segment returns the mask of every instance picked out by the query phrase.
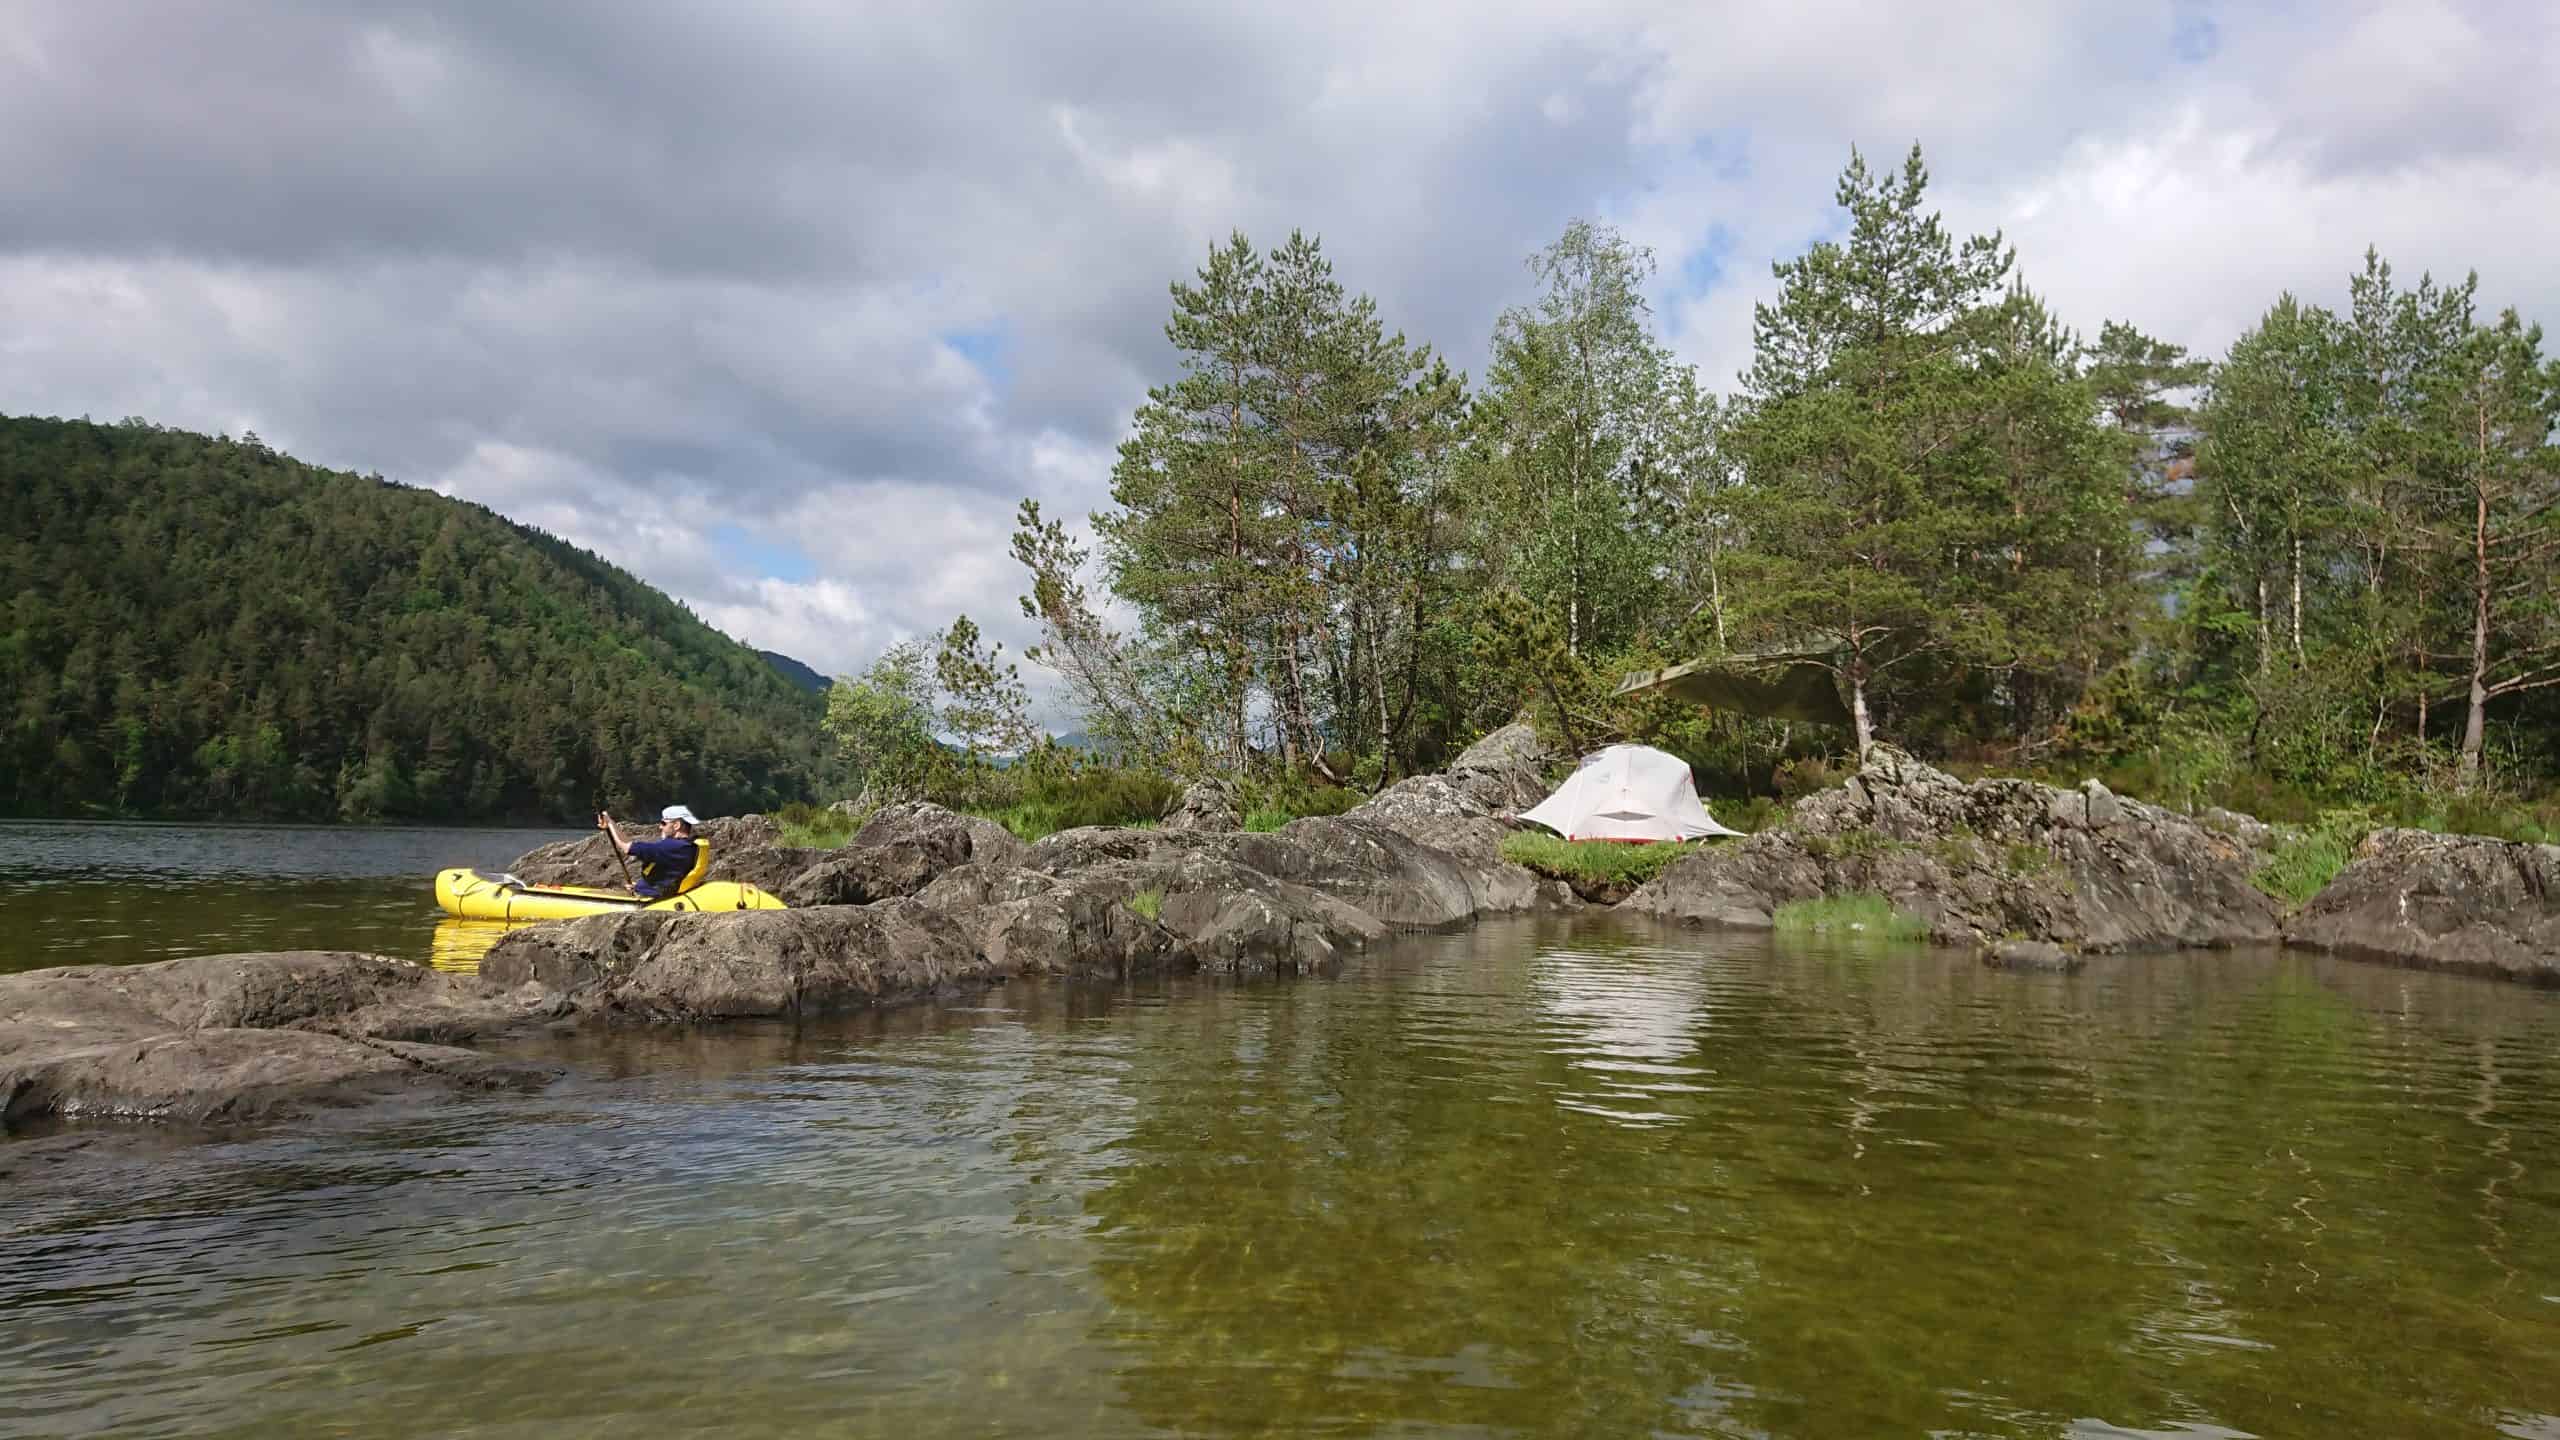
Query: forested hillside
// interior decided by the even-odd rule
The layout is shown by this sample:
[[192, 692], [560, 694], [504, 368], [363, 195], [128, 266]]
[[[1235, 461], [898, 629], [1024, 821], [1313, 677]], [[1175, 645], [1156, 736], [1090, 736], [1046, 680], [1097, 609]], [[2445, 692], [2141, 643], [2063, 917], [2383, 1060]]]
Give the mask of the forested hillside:
[[635, 578], [560, 540], [435, 493], [301, 464], [256, 442], [219, 440], [131, 421], [115, 425], [0, 416], [0, 688], [8, 724], [0, 752], [0, 811], [18, 815], [115, 814], [322, 819], [585, 818], [601, 803], [627, 808], [680, 800], [709, 815], [807, 798], [821, 782], [820, 698]]

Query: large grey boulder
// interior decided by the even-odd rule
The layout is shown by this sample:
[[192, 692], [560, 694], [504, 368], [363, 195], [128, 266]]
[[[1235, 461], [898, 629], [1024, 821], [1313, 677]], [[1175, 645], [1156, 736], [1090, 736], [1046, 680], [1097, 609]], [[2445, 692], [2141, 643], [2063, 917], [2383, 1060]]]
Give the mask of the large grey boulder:
[[1242, 830], [1244, 818], [1240, 791], [1234, 782], [1224, 777], [1210, 776], [1193, 781], [1176, 796], [1161, 817], [1160, 828], [1173, 831], [1220, 832]]
[[63, 967], [0, 977], [0, 1118], [16, 1122], [43, 1115], [132, 1117], [207, 1123], [259, 1118], [308, 1107], [425, 1089], [531, 1085], [556, 1074], [553, 1067], [503, 1060], [430, 1040], [469, 1039], [553, 1013], [539, 992], [500, 993], [413, 963], [348, 952], [279, 952], [193, 957], [147, 965]]
[[1028, 848], [1001, 825], [926, 802], [911, 802], [887, 807], [875, 814], [841, 850], [826, 853], [773, 889], [790, 908], [864, 904], [921, 891], [945, 871], [971, 863], [994, 866], [1019, 864]]
[[595, 916], [518, 930], [501, 939], [482, 960], [483, 981], [504, 987], [533, 983], [561, 993], [580, 1010], [662, 1021], [809, 1015], [883, 1004], [1006, 977], [987, 963], [955, 920], [902, 896], [872, 905], [710, 913], [638, 912]]
[[976, 816], [964, 815], [930, 802], [916, 801], [887, 806], [874, 813], [847, 844], [865, 847], [912, 845], [953, 857], [949, 863], [1019, 863], [1029, 848], [1001, 824]]
[[1570, 888], [1503, 859], [1499, 846], [1518, 827], [1512, 817], [1544, 799], [1550, 789], [1545, 773], [1555, 759], [1527, 724], [1517, 724], [1495, 731], [1463, 752], [1445, 773], [1411, 777], [1391, 785], [1341, 818], [1386, 828], [1419, 845], [1452, 857], [1458, 863], [1475, 915], [1573, 907], [1577, 902]]
[[[1044, 875], [1067, 889], [1103, 894], [1125, 903], [1149, 896], [1174, 944], [1166, 967], [1233, 973], [1317, 973], [1337, 967], [1344, 956], [1375, 944], [1400, 923], [1366, 909], [1351, 898], [1415, 872], [1395, 867], [1387, 851], [1321, 856], [1286, 832], [1265, 835], [1087, 828], [1054, 833], [1032, 847], [1021, 877], [958, 871], [927, 892], [927, 900], [953, 904], [979, 894], [1001, 904]], [[1406, 857], [1445, 868], [1449, 861], [1381, 834]], [[1436, 904], [1420, 912], [1404, 912], [1404, 924], [1442, 923]], [[1445, 874], [1440, 882], [1443, 899], [1452, 891]]]
[[2182, 815], [2116, 796], [2094, 781], [2070, 791], [2012, 778], [1963, 783], [1890, 747], [1880, 746], [1850, 784], [1806, 798], [1783, 827], [1685, 857], [1627, 899], [1624, 909], [1688, 923], [1767, 929], [1779, 905], [1820, 896], [1873, 891], [1927, 922], [1939, 943], [1970, 944], [2011, 934], [2084, 952], [2257, 943], [2276, 939], [2278, 908], [2250, 882], [2259, 858], [2246, 844]]
[[1527, 723], [1515, 723], [1492, 732], [1463, 751], [1443, 774], [1448, 783], [1498, 815], [1507, 817], [1538, 805], [1551, 790], [1547, 772], [1558, 760]]
[[2368, 835], [2344, 870], [2290, 919], [2285, 938], [2290, 945], [2406, 965], [2560, 986], [2560, 847], [2388, 828]]
[[1457, 854], [1413, 839], [1403, 832], [1357, 811], [1343, 816], [1300, 819], [1273, 833], [1211, 833], [1090, 828], [1057, 833], [1033, 846], [1024, 863], [1029, 870], [1066, 877], [1101, 866], [1132, 863], [1164, 864], [1185, 857], [1210, 857], [1225, 863], [1237, 886], [1250, 888], [1262, 879], [1325, 896], [1391, 930], [1447, 929], [1487, 912], [1529, 909], [1550, 897], [1539, 878], [1482, 847]]

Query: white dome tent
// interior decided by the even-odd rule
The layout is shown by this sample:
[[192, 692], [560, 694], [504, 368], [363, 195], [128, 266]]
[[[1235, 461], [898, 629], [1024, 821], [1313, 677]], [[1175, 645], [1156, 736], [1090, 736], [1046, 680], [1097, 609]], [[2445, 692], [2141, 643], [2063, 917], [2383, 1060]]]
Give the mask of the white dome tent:
[[1688, 765], [1669, 753], [1641, 745], [1614, 745], [1590, 754], [1554, 793], [1518, 818], [1550, 828], [1568, 840], [1601, 840], [1635, 842], [1677, 841], [1740, 834], [1715, 822], [1699, 800]]

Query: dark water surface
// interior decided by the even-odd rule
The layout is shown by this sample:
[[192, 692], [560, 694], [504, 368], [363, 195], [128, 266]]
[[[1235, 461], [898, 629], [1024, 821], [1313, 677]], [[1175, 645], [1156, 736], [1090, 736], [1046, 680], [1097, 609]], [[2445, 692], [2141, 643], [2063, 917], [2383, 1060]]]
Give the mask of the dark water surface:
[[216, 1139], [0, 1141], [0, 1434], [295, 1436], [1022, 1435], [1959, 1435], [2560, 1436], [2560, 1003], [2526, 989], [2271, 953], [2125, 958], [2068, 978], [1991, 973], [1944, 951], [1811, 947], [1620, 927], [1507, 923], [1398, 945], [1331, 980], [1003, 990], [984, 1000], [828, 1024], [522, 1042], [575, 1068], [548, 1093], [343, 1114]]
[[429, 827], [228, 826], [160, 823], [0, 821], [0, 973], [58, 965], [145, 962], [195, 954], [309, 948], [356, 949], [420, 960], [429, 960], [437, 910], [431, 889], [434, 872], [454, 865], [498, 870], [534, 846], [577, 835], [575, 831]]

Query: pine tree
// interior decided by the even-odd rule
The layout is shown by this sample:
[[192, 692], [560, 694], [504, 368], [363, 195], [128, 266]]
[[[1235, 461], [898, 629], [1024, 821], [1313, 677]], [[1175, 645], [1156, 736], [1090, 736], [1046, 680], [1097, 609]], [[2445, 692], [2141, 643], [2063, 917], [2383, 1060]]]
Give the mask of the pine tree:
[[2456, 554], [2469, 623], [2458, 784], [2467, 791], [2481, 778], [2487, 704], [2502, 696], [2560, 684], [2560, 590], [2550, 578], [2560, 554], [2560, 453], [2551, 442], [2560, 417], [2560, 367], [2541, 355], [2541, 333], [2508, 309], [2494, 326], [2476, 326], [2453, 355], [2428, 379], [2425, 409], [2431, 423], [2439, 499], [2429, 533], [2438, 549]]
[[1736, 500], [1751, 537], [1747, 557], [1737, 557], [1755, 635], [1772, 646], [1818, 645], [1830, 652], [1848, 693], [1860, 755], [1874, 742], [1872, 688], [1898, 668], [1933, 655], [1958, 662], [1996, 649], [1996, 626], [1985, 594], [1996, 575], [1975, 552], [1997, 508], [1974, 426], [1985, 407], [1967, 353], [1981, 312], [1998, 301], [2014, 260], [1996, 235], [1952, 242], [1936, 215], [1922, 210], [1928, 176], [1916, 146], [1897, 175], [1877, 176], [1854, 153], [1836, 193], [1851, 222], [1849, 237], [1775, 266], [1781, 297], [1755, 310], [1753, 363], [1746, 375], [1749, 410], [1735, 437], [1747, 481]]

